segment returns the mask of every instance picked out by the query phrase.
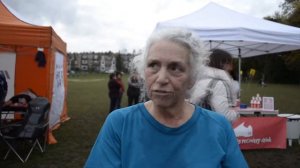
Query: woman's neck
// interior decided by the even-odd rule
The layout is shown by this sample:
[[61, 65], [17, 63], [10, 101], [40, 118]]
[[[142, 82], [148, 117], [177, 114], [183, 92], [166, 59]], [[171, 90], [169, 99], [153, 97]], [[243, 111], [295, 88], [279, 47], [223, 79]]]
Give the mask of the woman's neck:
[[146, 108], [153, 117], [160, 123], [166, 126], [173, 128], [179, 127], [180, 126], [190, 119], [192, 117], [194, 110], [194, 106], [191, 104], [185, 101], [181, 104], [176, 104], [178, 105], [171, 107], [173, 108], [165, 108], [157, 106], [152, 102], [154, 101], [149, 101], [145, 103]]

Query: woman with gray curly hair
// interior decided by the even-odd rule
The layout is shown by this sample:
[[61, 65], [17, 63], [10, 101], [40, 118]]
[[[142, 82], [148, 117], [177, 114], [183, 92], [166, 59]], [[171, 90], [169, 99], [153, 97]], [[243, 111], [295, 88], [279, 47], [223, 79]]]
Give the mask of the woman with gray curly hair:
[[94, 167], [133, 168], [147, 167], [152, 168], [161, 168], [165, 167], [180, 168], [186, 167], [190, 168], [207, 167], [237, 167], [241, 168], [248, 167], [242, 154], [231, 126], [225, 117], [194, 105], [186, 101], [186, 96], [189, 90], [193, 87], [196, 75], [200, 72], [201, 68], [207, 61], [207, 55], [200, 41], [190, 32], [178, 29], [170, 29], [159, 32], [154, 32], [148, 42], [141, 63], [138, 67], [140, 75], [144, 77], [147, 92], [150, 99], [149, 101], [125, 108], [116, 110], [109, 114], [102, 128], [86, 163], [85, 167], [90, 168]]

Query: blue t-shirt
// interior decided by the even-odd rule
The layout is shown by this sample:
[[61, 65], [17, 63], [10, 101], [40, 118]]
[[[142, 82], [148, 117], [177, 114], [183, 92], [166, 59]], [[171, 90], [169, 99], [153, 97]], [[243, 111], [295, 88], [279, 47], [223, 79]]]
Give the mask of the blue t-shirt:
[[179, 127], [175, 128], [170, 128], [161, 124], [150, 115], [143, 103], [114, 111], [107, 118], [93, 147], [86, 163], [85, 168], [173, 168], [233, 168], [244, 168], [248, 167], [246, 162], [241, 152], [231, 125], [226, 118], [218, 114], [201, 108], [197, 106], [191, 118], [185, 123]]

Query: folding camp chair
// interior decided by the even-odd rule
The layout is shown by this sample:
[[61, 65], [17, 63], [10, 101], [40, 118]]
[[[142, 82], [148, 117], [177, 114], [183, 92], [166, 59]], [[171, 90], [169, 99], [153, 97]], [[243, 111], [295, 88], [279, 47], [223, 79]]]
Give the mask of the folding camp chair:
[[27, 161], [33, 150], [37, 145], [42, 153], [46, 150], [46, 143], [48, 131], [48, 118], [50, 107], [49, 101], [45, 98], [41, 97], [37, 97], [29, 102], [29, 107], [28, 112], [23, 121], [16, 123], [6, 125], [2, 125], [0, 135], [5, 143], [8, 147], [8, 151], [4, 157], [4, 161], [8, 156], [11, 150], [23, 163]]

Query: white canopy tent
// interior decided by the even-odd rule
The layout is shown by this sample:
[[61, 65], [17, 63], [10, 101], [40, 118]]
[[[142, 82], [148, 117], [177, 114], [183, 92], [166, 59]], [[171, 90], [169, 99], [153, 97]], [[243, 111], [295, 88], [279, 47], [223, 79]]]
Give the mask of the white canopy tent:
[[[193, 31], [204, 41], [206, 46], [208, 49], [219, 48], [223, 49], [231, 53], [234, 57], [239, 58], [239, 73], [241, 69], [241, 58], [249, 57], [273, 53], [295, 50], [300, 49], [300, 28], [289, 26], [239, 13], [212, 2], [203, 7], [203, 8], [188, 15], [164, 22], [159, 22], [156, 27], [156, 30], [166, 28], [176, 27], [179, 28], [185, 28]], [[241, 79], [239, 76], [239, 81], [241, 84]]]

